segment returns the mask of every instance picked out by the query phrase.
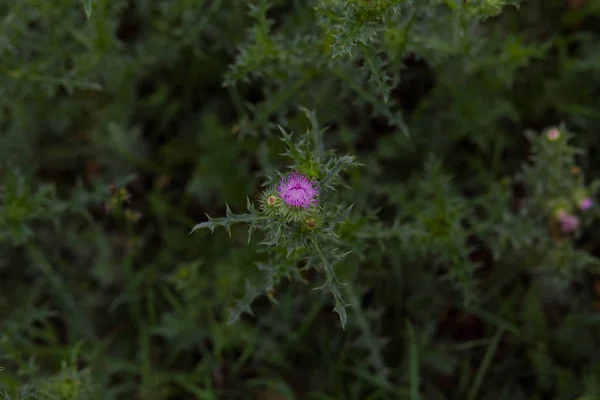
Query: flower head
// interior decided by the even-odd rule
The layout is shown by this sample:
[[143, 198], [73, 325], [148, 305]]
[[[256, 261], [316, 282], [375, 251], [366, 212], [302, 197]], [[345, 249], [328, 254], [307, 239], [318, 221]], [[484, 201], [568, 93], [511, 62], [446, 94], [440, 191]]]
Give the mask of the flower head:
[[314, 180], [310, 180], [305, 176], [295, 172], [286, 178], [281, 179], [277, 188], [279, 196], [287, 206], [296, 207], [306, 209], [316, 204], [319, 191]]
[[588, 210], [593, 206], [593, 202], [591, 198], [590, 197], [586, 197], [580, 200], [578, 205], [580, 209], [584, 211]]
[[560, 137], [560, 132], [557, 128], [553, 128], [549, 130], [548, 130], [546, 134], [547, 138], [552, 141], [555, 141], [559, 139]]
[[568, 233], [573, 232], [577, 230], [580, 222], [579, 218], [563, 211], [558, 213], [557, 219], [560, 224], [562, 231]]

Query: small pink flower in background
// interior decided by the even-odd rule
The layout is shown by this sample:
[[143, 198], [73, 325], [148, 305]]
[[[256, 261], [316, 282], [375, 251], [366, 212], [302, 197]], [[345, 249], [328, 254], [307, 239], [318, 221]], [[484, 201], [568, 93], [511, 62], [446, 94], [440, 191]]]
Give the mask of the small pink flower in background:
[[553, 128], [549, 130], [548, 130], [546, 134], [547, 138], [552, 141], [555, 141], [559, 139], [560, 137], [560, 132], [557, 128]]
[[577, 230], [579, 226], [580, 221], [576, 216], [567, 213], [563, 211], [560, 211], [557, 216], [557, 219], [560, 224], [562, 231], [568, 233], [573, 232]]
[[309, 179], [305, 176], [295, 172], [286, 178], [282, 178], [277, 188], [280, 197], [286, 205], [294, 207], [305, 208], [305, 209], [316, 204], [319, 190], [314, 181]]
[[584, 197], [579, 203], [579, 208], [584, 211], [588, 210], [593, 206], [593, 202], [591, 198], [589, 197]]

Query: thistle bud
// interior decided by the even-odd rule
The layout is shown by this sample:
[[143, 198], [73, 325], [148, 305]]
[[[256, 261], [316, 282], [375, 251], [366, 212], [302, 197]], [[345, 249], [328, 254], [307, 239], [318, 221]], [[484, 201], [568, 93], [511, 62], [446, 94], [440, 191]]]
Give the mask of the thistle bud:
[[275, 206], [278, 200], [276, 196], [269, 196], [266, 201], [267, 205], [271, 207]]
[[588, 210], [593, 206], [593, 202], [591, 198], [590, 197], [586, 197], [579, 201], [578, 205], [580, 209], [584, 211]]
[[312, 230], [313, 229], [317, 226], [317, 220], [316, 222], [315, 218], [309, 217], [305, 222], [305, 224], [307, 228]]
[[131, 194], [124, 188], [120, 190], [119, 195], [120, 198], [122, 202], [124, 202], [129, 203], [131, 200]]
[[580, 210], [585, 211], [589, 210], [593, 205], [594, 203], [592, 199], [584, 189], [580, 189], [575, 192], [573, 197], [575, 202], [576, 202], [577, 206]]
[[557, 141], [560, 137], [560, 131], [556, 128], [552, 128], [547, 131], [546, 135], [549, 141]]
[[576, 231], [579, 227], [580, 222], [578, 217], [567, 212], [563, 210], [561, 210], [556, 213], [556, 219], [559, 223], [562, 231], [566, 233], [570, 233]]
[[136, 210], [127, 209], [126, 211], [125, 209], [125, 218], [128, 220], [132, 222], [138, 222], [142, 217], [142, 213]]

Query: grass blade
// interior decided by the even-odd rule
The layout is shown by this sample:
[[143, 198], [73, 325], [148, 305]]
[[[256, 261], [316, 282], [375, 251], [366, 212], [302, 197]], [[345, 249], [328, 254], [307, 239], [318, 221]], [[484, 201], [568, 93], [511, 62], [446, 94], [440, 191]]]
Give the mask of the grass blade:
[[485, 354], [481, 364], [474, 381], [469, 391], [468, 400], [474, 400], [476, 397], [482, 382], [489, 367], [491, 361], [496, 353], [498, 344], [501, 338], [504, 333], [504, 328], [500, 327], [497, 331], [492, 340]]
[[410, 400], [419, 400], [420, 398], [419, 388], [420, 384], [419, 358], [418, 345], [416, 341], [415, 333], [412, 324], [408, 321], [406, 321], [406, 325], [408, 334], [408, 342], [409, 364], [410, 393]]

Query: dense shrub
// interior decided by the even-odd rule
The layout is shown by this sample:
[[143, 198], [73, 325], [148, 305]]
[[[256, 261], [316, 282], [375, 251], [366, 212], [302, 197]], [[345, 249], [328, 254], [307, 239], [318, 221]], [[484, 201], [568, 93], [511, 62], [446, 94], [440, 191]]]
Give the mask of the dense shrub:
[[470, 399], [600, 399], [600, 303], [598, 211], [600, 120], [600, 3], [595, 0], [268, 0], [234, 1], [212, 0], [23, 0], [0, 2], [0, 321], [0, 396], [9, 399]]

